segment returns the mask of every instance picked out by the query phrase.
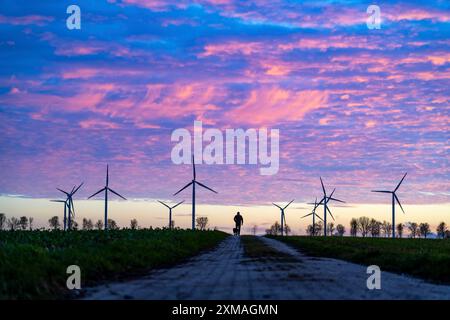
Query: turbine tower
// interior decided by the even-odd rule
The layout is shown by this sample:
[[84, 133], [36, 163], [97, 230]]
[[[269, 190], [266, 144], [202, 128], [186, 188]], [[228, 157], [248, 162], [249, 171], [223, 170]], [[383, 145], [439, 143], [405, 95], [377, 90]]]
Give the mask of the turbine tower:
[[333, 190], [331, 194], [328, 197], [321, 177], [320, 178], [321, 184], [324, 196], [318, 204], [319, 205], [323, 205], [324, 207], [324, 220], [323, 218], [324, 226], [324, 235], [326, 238], [327, 234], [327, 212], [329, 213], [333, 220], [334, 220], [334, 218], [328, 206], [328, 202], [331, 201], [335, 201], [343, 203], [345, 203], [346, 202], [332, 197], [336, 189]]
[[396, 192], [399, 188], [405, 178], [407, 174], [406, 172], [403, 177], [400, 181], [396, 187], [393, 191], [377, 190], [372, 190], [372, 192], [385, 193], [393, 194], [392, 195], [392, 238], [395, 238], [395, 202], [397, 202], [401, 209], [404, 214], [404, 211], [400, 202], [396, 194]]
[[173, 209], [184, 202], [184, 200], [180, 202], [173, 206], [172, 207], [163, 202], [159, 200], [157, 201], [159, 202], [169, 209], [169, 229], [172, 229], [172, 209]]
[[195, 186], [197, 185], [202, 187], [217, 194], [217, 192], [196, 180], [196, 172], [195, 167], [194, 156], [192, 156], [193, 176], [193, 177], [192, 181], [185, 186], [173, 195], [175, 196], [176, 195], [185, 189], [192, 185], [192, 230], [195, 230]]
[[293, 199], [284, 207], [282, 207], [274, 203], [272, 203], [272, 204], [280, 209], [281, 213], [281, 219], [280, 217], [281, 223], [281, 234], [283, 237], [284, 233], [284, 225], [286, 221], [285, 217], [285, 213], [284, 210], [295, 200]]
[[315, 233], [315, 217], [316, 217], [323, 221], [323, 219], [315, 212], [317, 208], [320, 205], [317, 202], [317, 196], [314, 203], [307, 203], [310, 204], [314, 204], [314, 208], [313, 208], [312, 212], [300, 218], [304, 218], [308, 216], [312, 215], [313, 220], [312, 225], [312, 234], [314, 237]]
[[[75, 193], [79, 190], [84, 183], [83, 181], [78, 187], [74, 186], [71, 191], [72, 192], [67, 192], [59, 188], [56, 189], [58, 190], [66, 195], [66, 200], [51, 200], [54, 202], [63, 202], [65, 203], [64, 212], [64, 230], [69, 229], [69, 231], [72, 227], [72, 221], [75, 217], [75, 211], [73, 201], [73, 197]], [[66, 207], [68, 210], [68, 216], [67, 214]]]
[[108, 228], [108, 220], [107, 216], [108, 210], [108, 191], [109, 191], [118, 196], [124, 200], [128, 200], [127, 199], [109, 187], [109, 166], [107, 165], [106, 179], [106, 183], [105, 187], [95, 193], [88, 198], [89, 199], [104, 191], [105, 193], [105, 205], [104, 224], [104, 230], [107, 230]]

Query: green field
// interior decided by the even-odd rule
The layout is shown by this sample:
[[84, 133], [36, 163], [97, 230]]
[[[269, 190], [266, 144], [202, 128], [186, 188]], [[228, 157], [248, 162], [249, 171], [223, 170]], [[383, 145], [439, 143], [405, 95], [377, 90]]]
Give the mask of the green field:
[[60, 231], [0, 231], [0, 299], [67, 298], [69, 291], [66, 287], [66, 268], [70, 265], [78, 265], [81, 270], [82, 287], [94, 284], [104, 280], [118, 279], [127, 276], [140, 274], [153, 268], [176, 263], [196, 254], [203, 250], [213, 248], [228, 235], [218, 231], [201, 231], [157, 229], [153, 230], [138, 230], [79, 231], [64, 232]]
[[438, 283], [450, 284], [450, 240], [412, 239], [365, 238], [343, 237], [317, 237], [297, 236], [279, 237], [272, 237], [298, 248], [304, 253], [312, 256], [336, 258], [366, 265], [378, 265], [382, 270], [408, 274]]

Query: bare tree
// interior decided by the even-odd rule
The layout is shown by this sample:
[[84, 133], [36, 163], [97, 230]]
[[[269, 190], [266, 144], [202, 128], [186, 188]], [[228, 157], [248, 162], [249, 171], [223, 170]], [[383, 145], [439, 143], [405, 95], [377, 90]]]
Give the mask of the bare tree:
[[33, 229], [34, 218], [33, 217], [29, 217], [29, 230], [32, 231]]
[[79, 225], [78, 224], [75, 220], [71, 220], [71, 223], [69, 231], [70, 230], [78, 230]]
[[357, 219], [356, 218], [352, 218], [350, 222], [350, 232], [351, 236], [356, 237], [359, 228], [359, 224]]
[[343, 236], [344, 235], [346, 231], [344, 226], [342, 224], [338, 224], [336, 228], [337, 232], [337, 233], [339, 236]]
[[28, 226], [28, 218], [25, 216], [21, 216], [23, 217], [20, 217], [19, 221], [19, 225], [22, 230], [26, 230]]
[[402, 223], [398, 223], [400, 224], [397, 224], [396, 228], [397, 230], [397, 234], [399, 238], [402, 238], [403, 234], [404, 225]]
[[427, 235], [430, 234], [430, 227], [428, 223], [420, 223], [419, 228], [420, 235], [424, 237], [425, 238], [427, 238]]
[[381, 225], [381, 228], [385, 237], [389, 237], [390, 233], [391, 235], [392, 228], [392, 224], [390, 222], [384, 221], [383, 221]]
[[408, 225], [408, 228], [410, 232], [410, 237], [415, 238], [418, 234], [418, 224], [414, 222], [410, 222], [406, 225]]
[[368, 233], [369, 232], [370, 220], [368, 217], [363, 217], [365, 216], [358, 218], [358, 223], [360, 234], [361, 232], [362, 237], [366, 237], [366, 236]]
[[95, 228], [98, 230], [102, 230], [104, 228], [104, 224], [102, 220], [99, 219], [95, 224]]
[[309, 224], [306, 228], [306, 231], [307, 235], [312, 236], [314, 236], [314, 233], [312, 223], [310, 226]]
[[48, 220], [48, 222], [50, 226], [53, 230], [58, 230], [60, 227], [59, 217], [58, 216], [54, 216]]
[[92, 230], [94, 227], [93, 223], [91, 219], [83, 218], [82, 223], [82, 230]]
[[116, 220], [110, 219], [107, 220], [108, 225], [108, 229], [114, 230], [118, 230], [119, 228], [116, 222], [114, 221]]
[[381, 222], [378, 221], [372, 218], [370, 221], [370, 227], [369, 225], [370, 232], [372, 237], [379, 237], [380, 234]]
[[7, 224], [9, 229], [12, 231], [14, 231], [18, 229], [20, 224], [19, 223], [19, 219], [18, 219], [15, 217], [11, 217], [11, 218], [7, 220]]
[[130, 227], [132, 230], [136, 230], [138, 227], [138, 223], [137, 219], [132, 219], [130, 222]]
[[269, 229], [266, 229], [266, 234], [268, 235], [272, 235], [276, 236], [280, 234], [281, 234], [281, 225], [280, 225], [277, 220]]
[[324, 222], [320, 221], [315, 224], [315, 229], [314, 227], [315, 234], [313, 235], [317, 236], [322, 234], [323, 228], [323, 223]]
[[291, 231], [291, 227], [290, 229], [289, 225], [285, 224], [284, 227], [284, 234], [287, 236]]
[[334, 224], [335, 223], [331, 222], [327, 224], [327, 231], [330, 236], [332, 236], [333, 235], [335, 230]]
[[437, 227], [436, 232], [437, 230], [437, 236], [440, 238], [444, 238], [445, 234], [446, 230], [447, 232], [447, 227], [445, 222], [441, 222]]
[[0, 213], [0, 231], [4, 229], [6, 225], [6, 217], [4, 213]]
[[252, 230], [252, 234], [255, 236], [257, 232], [257, 227], [258, 229], [257, 225], [253, 225]]
[[199, 230], [206, 230], [208, 223], [208, 218], [206, 217], [197, 217], [196, 220], [196, 225]]

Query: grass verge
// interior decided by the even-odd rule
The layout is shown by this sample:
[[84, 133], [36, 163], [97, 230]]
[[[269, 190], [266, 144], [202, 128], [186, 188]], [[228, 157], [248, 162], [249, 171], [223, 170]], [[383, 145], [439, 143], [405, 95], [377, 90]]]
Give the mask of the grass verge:
[[92, 285], [101, 281], [117, 279], [126, 275], [137, 274], [159, 267], [176, 263], [197, 254], [201, 251], [212, 248], [228, 235], [219, 231], [202, 231], [158, 229], [124, 230], [92, 231], [72, 231], [68, 232], [56, 231], [0, 231], [0, 299], [47, 299], [68, 298], [69, 291], [66, 287], [67, 274], [66, 270], [69, 265], [78, 265], [81, 270], [82, 287]]
[[279, 251], [271, 247], [263, 242], [262, 240], [255, 236], [244, 235], [240, 237], [243, 245], [244, 251], [244, 255], [252, 260], [261, 261], [277, 261], [292, 262], [297, 260], [290, 255]]
[[270, 237], [284, 242], [302, 250], [302, 252], [312, 256], [336, 258], [366, 265], [378, 265], [382, 270], [408, 274], [437, 283], [446, 284], [450, 284], [450, 240], [412, 239], [386, 239], [378, 238], [322, 237], [290, 236], [288, 237]]

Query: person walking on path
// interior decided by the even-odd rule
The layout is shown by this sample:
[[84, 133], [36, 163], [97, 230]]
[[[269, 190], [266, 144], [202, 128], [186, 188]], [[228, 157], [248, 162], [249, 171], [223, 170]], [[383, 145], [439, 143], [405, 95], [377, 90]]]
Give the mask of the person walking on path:
[[234, 216], [234, 220], [236, 227], [237, 235], [240, 235], [241, 225], [242, 227], [243, 223], [244, 219], [243, 218], [241, 214], [240, 216], [240, 212], [236, 212], [238, 213]]

